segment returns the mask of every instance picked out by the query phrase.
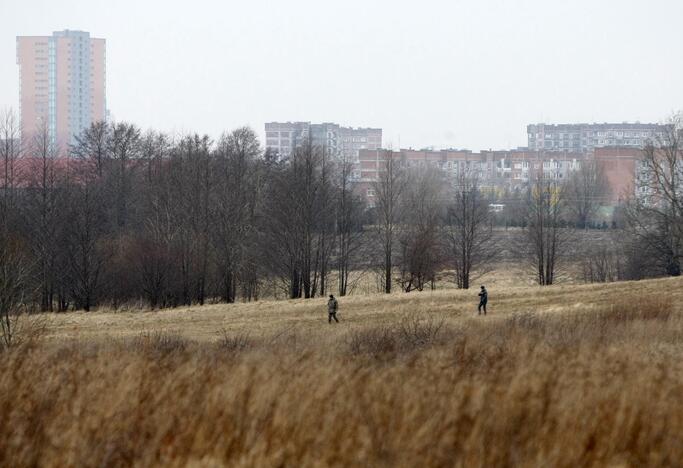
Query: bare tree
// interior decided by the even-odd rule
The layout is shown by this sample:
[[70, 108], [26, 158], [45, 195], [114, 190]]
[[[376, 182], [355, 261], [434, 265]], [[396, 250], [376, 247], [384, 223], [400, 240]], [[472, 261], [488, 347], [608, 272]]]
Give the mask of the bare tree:
[[522, 251], [533, 267], [538, 284], [543, 286], [555, 284], [570, 240], [570, 232], [566, 227], [566, 218], [567, 206], [565, 200], [565, 186], [547, 174], [540, 172], [533, 174], [524, 210], [525, 226], [522, 237]]
[[170, 171], [170, 187], [172, 204], [170, 208], [174, 222], [178, 229], [175, 238], [175, 254], [179, 269], [179, 299], [182, 304], [189, 305], [196, 301], [201, 304], [205, 302], [209, 261], [210, 195], [211, 185], [210, 140], [207, 135], [202, 136], [195, 134], [183, 138], [172, 152]]
[[104, 184], [105, 188], [105, 208], [108, 212], [106, 220], [111, 224], [107, 228], [110, 238], [107, 255], [108, 259], [107, 276], [105, 282], [108, 287], [113, 308], [118, 308], [121, 303], [136, 297], [138, 289], [138, 283], [134, 275], [130, 275], [129, 248], [131, 244], [131, 235], [141, 220], [136, 216], [140, 205], [138, 196], [140, 175], [139, 170], [141, 159], [141, 130], [131, 123], [120, 122], [112, 125], [107, 154], [111, 159], [105, 166]]
[[3, 166], [0, 181], [0, 317], [2, 329], [3, 346], [10, 346], [13, 339], [13, 331], [16, 307], [21, 301], [27, 276], [24, 258], [20, 242], [20, 233], [17, 228], [18, 212], [18, 160], [21, 152], [20, 143], [20, 130], [17, 117], [11, 109], [1, 112], [0, 117], [0, 162]]
[[70, 153], [74, 158], [68, 186], [66, 216], [69, 220], [65, 227], [68, 274], [71, 295], [76, 309], [88, 311], [97, 306], [103, 294], [103, 277], [107, 271], [106, 267], [112, 250], [107, 251], [104, 247], [112, 238], [111, 221], [113, 214], [110, 208], [114, 197], [111, 192], [113, 173], [112, 140], [112, 127], [105, 122], [96, 122], [75, 137], [76, 143], [70, 147]]
[[21, 248], [17, 240], [5, 237], [4, 233], [0, 232], [0, 326], [2, 333], [2, 345], [7, 348], [11, 347], [15, 339], [16, 325], [19, 312], [19, 307], [24, 301], [24, 297], [28, 284], [29, 269]]
[[184, 194], [177, 195], [184, 187], [184, 179], [182, 175], [186, 169], [175, 153], [169, 138], [164, 134], [151, 131], [146, 133], [142, 139], [141, 157], [144, 168], [144, 180], [140, 188], [140, 203], [142, 203], [142, 222], [137, 228], [133, 245], [136, 270], [139, 276], [141, 290], [151, 308], [174, 306], [180, 302], [180, 295], [172, 287], [178, 271], [177, 265], [182, 258], [175, 250], [178, 232], [185, 227], [175, 213], [187, 209]]
[[351, 284], [351, 273], [353, 269], [360, 267], [357, 258], [363, 246], [363, 239], [362, 218], [365, 206], [362, 199], [356, 190], [355, 185], [351, 179], [352, 162], [343, 159], [339, 168], [339, 179], [336, 209], [336, 217], [337, 251], [336, 260], [338, 280], [338, 296], [344, 296], [349, 292]]
[[290, 298], [312, 298], [317, 294], [316, 279], [320, 274], [321, 256], [326, 254], [321, 241], [322, 225], [327, 218], [319, 215], [330, 208], [325, 202], [329, 199], [320, 195], [326, 179], [323, 175], [323, 156], [321, 148], [313, 146], [310, 142], [295, 150], [289, 160], [281, 163], [273, 173], [266, 210], [267, 220], [267, 249], [275, 254], [270, 257], [271, 269], [285, 284]]
[[316, 248], [313, 270], [312, 297], [319, 291], [320, 296], [326, 294], [328, 277], [330, 272], [329, 263], [332, 252], [335, 245], [334, 226], [333, 198], [334, 192], [334, 173], [335, 165], [333, 161], [334, 152], [328, 147], [324, 146], [319, 149], [321, 156], [319, 202], [319, 208], [317, 219], [317, 230], [314, 241]]
[[110, 151], [113, 149], [111, 140], [112, 134], [112, 127], [107, 123], [103, 121], [99, 121], [93, 123], [80, 134], [75, 136], [76, 143], [70, 147], [70, 152], [72, 156], [86, 162], [91, 166], [96, 176], [101, 179], [104, 175], [105, 168], [111, 159], [111, 155]]
[[141, 288], [151, 308], [174, 306], [179, 302], [170, 287], [171, 279], [176, 270], [176, 265], [173, 244], [175, 230], [169, 212], [159, 211], [155, 218], [148, 221], [148, 227], [136, 240], [135, 248]]
[[[112, 197], [114, 229], [119, 232], [123, 232], [131, 216], [130, 209], [135, 206], [133, 199], [133, 181], [135, 170], [140, 159], [141, 151], [141, 130], [133, 124], [122, 122], [112, 126], [109, 141], [108, 153], [112, 159], [109, 178], [110, 197]], [[96, 158], [98, 154], [92, 156]]]
[[470, 287], [473, 272], [484, 274], [498, 255], [499, 250], [494, 238], [492, 214], [489, 209], [488, 202], [479, 189], [479, 183], [477, 175], [463, 172], [457, 176], [447, 208], [445, 235], [449, 258], [454, 269], [455, 282], [458, 288], [466, 289]]
[[375, 205], [377, 216], [377, 234], [382, 256], [382, 268], [384, 279], [384, 292], [388, 294], [392, 289], [392, 285], [394, 246], [401, 215], [400, 199], [406, 184], [405, 170], [395, 156], [392, 150], [378, 150], [378, 157], [382, 159], [378, 161], [378, 179], [373, 185], [375, 196]]
[[249, 256], [254, 253], [253, 244], [257, 237], [255, 208], [258, 203], [259, 190], [257, 178], [257, 160], [260, 154], [258, 138], [252, 129], [243, 127], [222, 135], [215, 150], [215, 160], [213, 200], [211, 204], [212, 214], [212, 241], [216, 254], [216, 262], [219, 276], [220, 296], [225, 302], [235, 302], [238, 284], [241, 280], [252, 297], [256, 293], [257, 270]]
[[621, 267], [621, 263], [619, 255], [615, 250], [604, 246], [596, 246], [589, 249], [588, 253], [583, 259], [582, 266], [584, 281], [588, 283], [600, 283], [617, 281], [620, 277]]
[[88, 174], [81, 173], [75, 182], [70, 185], [66, 215], [68, 219], [66, 226], [66, 251], [68, 270], [69, 285], [75, 308], [81, 310], [89, 311], [97, 305], [101, 292], [101, 282], [107, 258], [102, 245], [105, 241], [106, 212], [102, 208], [105, 198], [102, 193], [103, 189], [98, 183], [98, 179], [90, 178]]
[[402, 194], [400, 202], [402, 206], [401, 228], [398, 234], [400, 275], [399, 279], [402, 289], [406, 292], [416, 289], [422, 291], [427, 283], [434, 285], [436, 273], [442, 265], [442, 255], [439, 234], [439, 222], [442, 217], [440, 204], [443, 194], [443, 178], [441, 173], [436, 169], [428, 167], [411, 170], [408, 176], [408, 182]]
[[682, 117], [678, 115], [673, 117], [661, 135], [649, 142], [644, 149], [637, 180], [636, 194], [629, 202], [626, 209], [627, 223], [630, 233], [643, 241], [654, 254], [657, 262], [665, 273], [671, 276], [679, 276], [681, 272], [681, 262], [683, 255], [683, 151], [681, 147]]
[[577, 171], [573, 172], [568, 181], [566, 189], [566, 196], [568, 208], [573, 217], [577, 228], [587, 228], [591, 222], [593, 222], [600, 207], [608, 201], [609, 190], [609, 186], [602, 167], [594, 160], [584, 160]]
[[0, 187], [2, 190], [0, 198], [0, 222], [3, 228], [8, 229], [13, 222], [16, 209], [17, 197], [18, 160], [21, 156], [20, 131], [18, 119], [13, 111], [10, 109], [0, 113], [0, 162], [2, 165], [2, 172], [0, 182]]
[[[55, 300], [64, 295], [63, 266], [61, 260], [63, 256], [62, 240], [64, 223], [63, 211], [64, 207], [63, 173], [57, 162], [58, 150], [54, 144], [46, 122], [43, 122], [33, 136], [30, 149], [30, 163], [26, 183], [26, 193], [23, 213], [23, 217], [29, 229], [30, 243], [35, 258], [36, 276], [40, 291], [42, 311], [53, 311]], [[58, 299], [58, 306], [65, 302]]]

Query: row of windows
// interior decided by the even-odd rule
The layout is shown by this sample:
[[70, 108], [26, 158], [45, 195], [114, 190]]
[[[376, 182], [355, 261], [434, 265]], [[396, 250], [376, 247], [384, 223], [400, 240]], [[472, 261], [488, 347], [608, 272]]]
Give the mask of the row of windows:
[[[373, 142], [377, 142], [381, 141], [381, 137], [364, 137], [344, 137], [340, 139], [344, 142], [350, 142], [365, 143], [369, 141]], [[275, 138], [279, 136], [281, 138], [289, 138], [293, 136], [292, 133], [294, 132], [286, 131], [266, 131], [266, 136], [269, 138]], [[327, 139], [333, 139], [337, 137], [337, 134], [333, 132], [327, 132]], [[307, 132], [304, 132], [300, 135], [305, 136]], [[298, 131], [293, 133], [299, 133]]]
[[[543, 139], [550, 140], [574, 139], [594, 137], [594, 136], [611, 138], [613, 137], [620, 138], [624, 137], [626, 138], [649, 137], [656, 134], [661, 136], [662, 132], [646, 131], [639, 132], [637, 131], [600, 131], [596, 132], [590, 131], [582, 134], [578, 133], [565, 134], [565, 133], [556, 134], [550, 133], [545, 135], [540, 133], [536, 134], [535, 138], [541, 140]], [[534, 135], [535, 134], [529, 134], [529, 139], [534, 139]]]
[[[636, 139], [595, 139], [583, 143], [583, 145], [643, 145], [646, 140]], [[544, 142], [539, 142], [537, 147], [542, 148], [557, 148], [576, 149], [583, 146], [575, 142], [571, 144], [568, 142], [556, 142], [546, 141]]]

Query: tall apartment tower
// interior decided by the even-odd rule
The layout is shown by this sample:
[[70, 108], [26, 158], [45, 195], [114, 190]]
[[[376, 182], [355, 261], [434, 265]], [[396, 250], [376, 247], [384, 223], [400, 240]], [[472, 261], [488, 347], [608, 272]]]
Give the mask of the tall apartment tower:
[[20, 107], [23, 144], [29, 144], [32, 138], [42, 129], [47, 129], [51, 142], [62, 156], [67, 154], [69, 145], [75, 143], [75, 136], [94, 122], [106, 119], [106, 62], [105, 39], [91, 38], [89, 32], [65, 30], [56, 32], [49, 36], [17, 36], [17, 61], [20, 77]]

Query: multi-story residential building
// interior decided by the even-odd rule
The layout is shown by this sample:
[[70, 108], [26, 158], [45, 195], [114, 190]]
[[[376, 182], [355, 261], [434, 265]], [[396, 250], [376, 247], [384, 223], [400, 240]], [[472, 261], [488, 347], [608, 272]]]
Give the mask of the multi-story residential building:
[[563, 151], [544, 151], [510, 150], [508, 151], [481, 151], [482, 157], [492, 162], [493, 169], [488, 175], [491, 185], [508, 188], [529, 182], [530, 174], [543, 172], [544, 177], [561, 181], [570, 177], [571, 173], [579, 169], [588, 156], [584, 153], [579, 153]]
[[540, 124], [527, 125], [528, 149], [534, 151], [566, 151], [578, 153], [591, 153], [595, 148], [619, 146], [623, 147], [642, 148], [648, 140], [655, 140], [663, 136], [668, 125], [656, 124], [629, 123], [577, 124]]
[[583, 153], [517, 150], [503, 151], [483, 151], [476, 153], [466, 150], [417, 151], [411, 150], [389, 151], [391, 150], [360, 150], [359, 157], [361, 170], [360, 189], [372, 207], [375, 195], [373, 184], [385, 168], [387, 159], [392, 158], [405, 168], [433, 167], [441, 170], [453, 180], [460, 174], [478, 175], [480, 185], [484, 190], [502, 192], [520, 187], [528, 183], [531, 175], [535, 172], [543, 172], [544, 176], [560, 181], [570, 177], [571, 173], [579, 169], [581, 165], [589, 156]]
[[354, 177], [361, 192], [372, 207], [375, 197], [373, 184], [378, 180], [388, 158], [392, 158], [402, 166], [410, 168], [431, 166], [440, 169], [453, 180], [460, 174], [477, 174], [482, 189], [501, 194], [524, 187], [534, 173], [542, 173], [547, 179], [566, 180], [587, 161], [595, 161], [603, 168], [610, 189], [603, 202], [613, 204], [637, 192], [637, 176], [641, 170], [642, 148], [648, 140], [657, 140], [671, 130], [667, 125], [651, 124], [619, 124], [529, 125], [529, 147], [510, 150], [473, 152], [469, 150], [423, 150], [403, 149], [396, 151], [381, 149], [381, 129], [351, 129], [332, 124], [311, 124], [307, 122], [266, 124], [267, 147], [286, 157], [295, 148], [309, 141], [316, 145], [325, 146], [329, 153], [353, 162]]
[[74, 143], [75, 136], [92, 123], [106, 118], [106, 96], [105, 39], [91, 38], [89, 32], [66, 30], [55, 32], [50, 36], [17, 36], [17, 61], [20, 77], [20, 104], [22, 135], [22, 140], [26, 145], [38, 131], [43, 129], [47, 130], [52, 143], [61, 154], [65, 154], [69, 145]]
[[265, 150], [275, 152], [281, 158], [288, 158], [294, 150], [308, 140], [310, 126], [310, 122], [289, 122], [283, 123], [275, 122], [265, 123]]
[[360, 177], [360, 166], [358, 156], [360, 150], [368, 149], [375, 150], [382, 147], [382, 130], [375, 128], [359, 128], [343, 127], [334, 123], [328, 123], [312, 124], [308, 122], [272, 122], [265, 124], [266, 140], [266, 149], [275, 152], [282, 158], [287, 158], [297, 148], [310, 141], [311, 145], [325, 148], [328, 154], [353, 164], [352, 173], [356, 179]]
[[340, 147], [341, 157], [346, 161], [353, 162], [356, 166], [356, 170], [360, 169], [358, 156], [360, 150], [365, 149], [374, 150], [382, 147], [382, 129], [376, 128], [361, 128], [339, 127]]

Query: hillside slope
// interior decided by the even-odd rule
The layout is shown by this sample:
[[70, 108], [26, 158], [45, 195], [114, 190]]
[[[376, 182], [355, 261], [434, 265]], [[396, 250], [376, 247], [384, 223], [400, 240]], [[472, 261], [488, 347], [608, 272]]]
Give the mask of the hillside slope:
[[[276, 334], [286, 329], [304, 332], [323, 329], [327, 332], [326, 297], [311, 300], [265, 301], [242, 304], [222, 304], [142, 312], [104, 312], [53, 314], [47, 316], [49, 337], [61, 339], [76, 338], [87, 339], [111, 337], [128, 337], [151, 332], [163, 332], [179, 335], [193, 340], [208, 341], [216, 340], [225, 333], [247, 333], [253, 336]], [[489, 290], [489, 319], [517, 313], [558, 313], [575, 310], [587, 311], [607, 304], [622, 303], [643, 298], [670, 298], [675, 311], [683, 311], [683, 277], [633, 282], [542, 287], [513, 287]], [[343, 297], [339, 298], [341, 323], [338, 328], [345, 329], [395, 321], [398, 317], [416, 313], [452, 322], [476, 316], [477, 288], [466, 290], [447, 290]]]
[[475, 316], [476, 291], [441, 291], [432, 293], [361, 296], [341, 300], [341, 324], [327, 325], [324, 299], [212, 306], [143, 313], [80, 313], [48, 316], [47, 339], [29, 339], [3, 355], [0, 364], [0, 466], [185, 466], [208, 467], [228, 466], [291, 467], [348, 466], [399, 467], [488, 466], [680, 466], [683, 455], [683, 346], [682, 279], [666, 279], [631, 283], [491, 290], [490, 316]]

